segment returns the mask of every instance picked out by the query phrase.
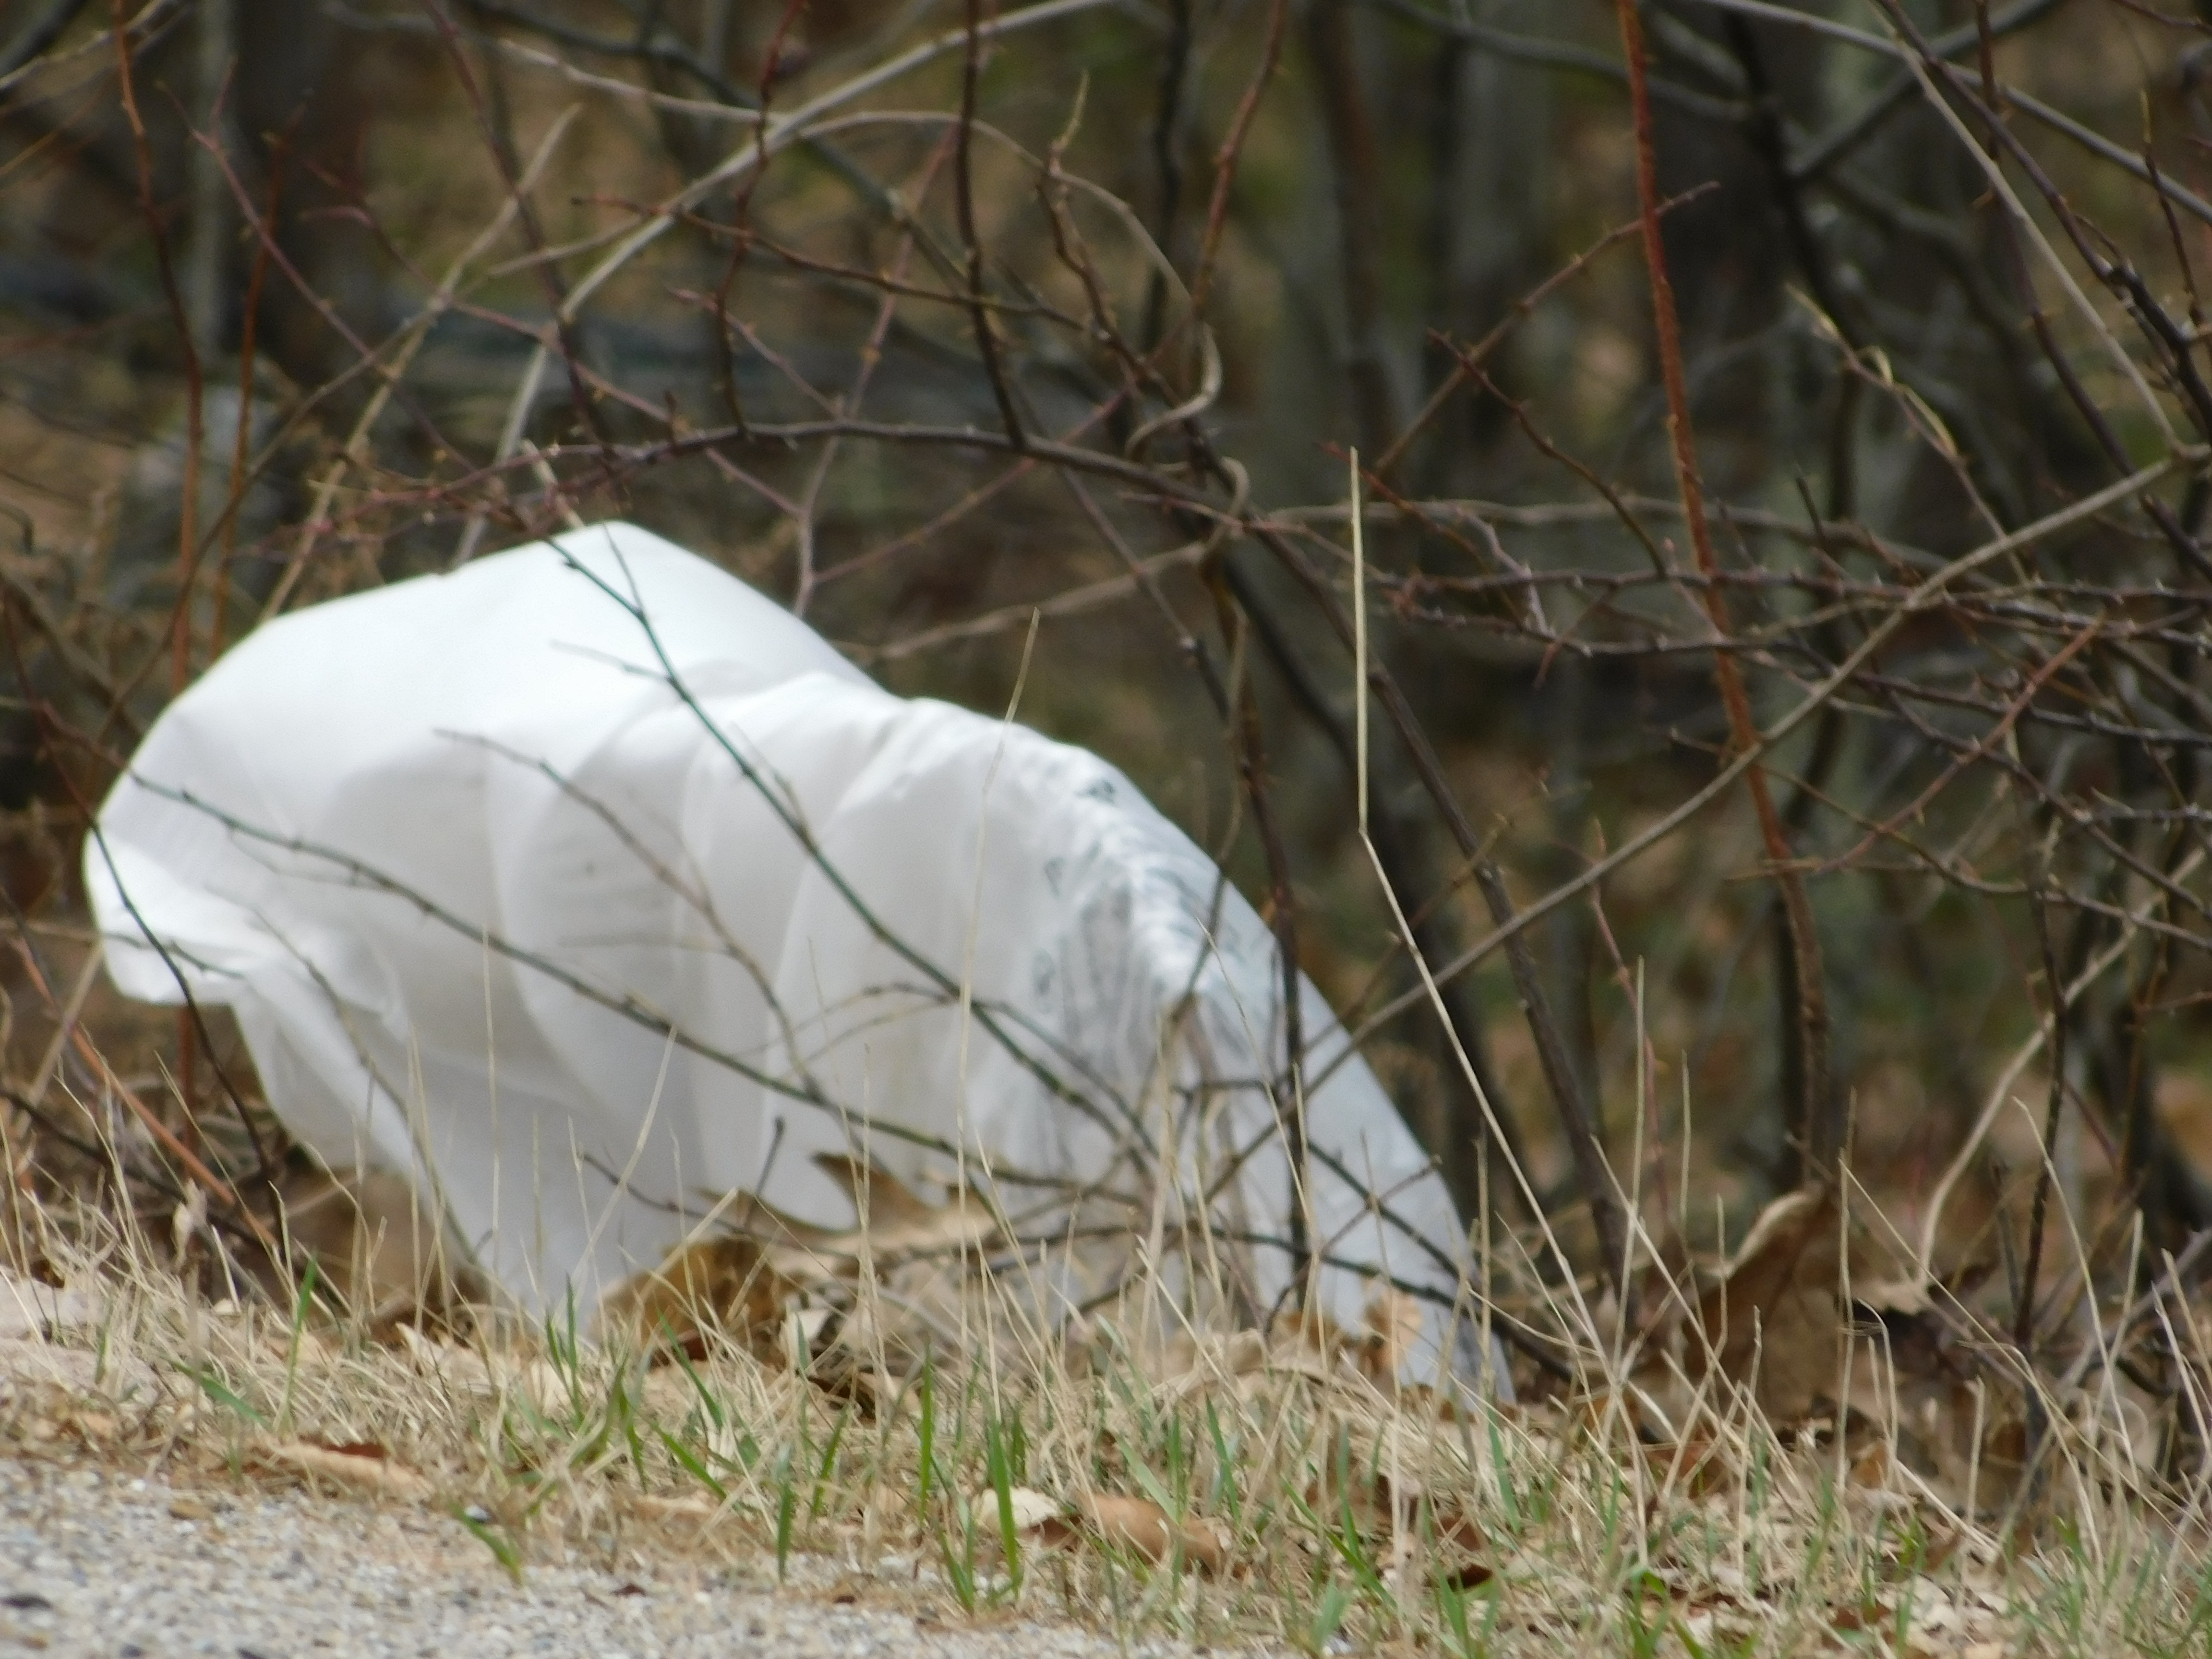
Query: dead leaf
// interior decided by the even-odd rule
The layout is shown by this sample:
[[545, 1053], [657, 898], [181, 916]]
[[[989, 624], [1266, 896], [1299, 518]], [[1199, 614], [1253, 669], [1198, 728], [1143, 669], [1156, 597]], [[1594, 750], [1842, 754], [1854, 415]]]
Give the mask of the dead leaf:
[[625, 1279], [602, 1298], [595, 1324], [601, 1336], [620, 1332], [647, 1350], [675, 1348], [695, 1358], [705, 1358], [712, 1330], [725, 1334], [763, 1359], [781, 1359], [787, 1348], [786, 1310], [799, 1287], [771, 1264], [757, 1239], [733, 1234], [697, 1240], [679, 1247], [651, 1272]]
[[[1701, 1323], [1720, 1370], [1731, 1382], [1752, 1383], [1760, 1407], [1778, 1424], [1801, 1420], [1838, 1392], [1844, 1328], [1839, 1297], [1843, 1256], [1838, 1212], [1833, 1193], [1823, 1188], [1802, 1189], [1774, 1200], [1758, 1218], [1720, 1282], [1700, 1302]], [[1689, 1358], [1694, 1369], [1703, 1370], [1705, 1356], [1693, 1350]]]
[[[1057, 1549], [1070, 1546], [1081, 1536], [1081, 1528], [1069, 1516], [1067, 1504], [1033, 1488], [1011, 1487], [1006, 1498], [1016, 1536], [1030, 1548]], [[998, 1498], [994, 1489], [986, 1488], [975, 1494], [974, 1509], [984, 1521], [986, 1534], [994, 1545], [998, 1537]]]
[[1726, 1443], [1709, 1432], [1696, 1432], [1682, 1439], [1648, 1444], [1642, 1448], [1647, 1468], [1656, 1480], [1674, 1482], [1693, 1497], [1703, 1497], [1732, 1478], [1733, 1472]]
[[1334, 1321], [1325, 1310], [1318, 1308], [1302, 1308], [1288, 1319], [1278, 1319], [1270, 1329], [1271, 1346], [1279, 1360], [1299, 1347], [1318, 1355], [1333, 1356], [1358, 1346], [1361, 1339]]
[[[1066, 1516], [1066, 1506], [1048, 1495], [1024, 1487], [1012, 1487], [1008, 1493], [1008, 1501], [1014, 1527], [1019, 1534], [1042, 1528], [1048, 1522]], [[994, 1493], [990, 1495], [990, 1502], [996, 1503]]]
[[1926, 1313], [1933, 1304], [1930, 1284], [1914, 1277], [1866, 1281], [1855, 1275], [1851, 1285], [1852, 1300], [1858, 1304], [1878, 1312], [1911, 1316]]
[[786, 1213], [756, 1194], [738, 1194], [726, 1206], [724, 1232], [678, 1247], [653, 1271], [626, 1281], [602, 1302], [602, 1318], [641, 1305], [650, 1311], [669, 1311], [666, 1295], [652, 1288], [656, 1279], [681, 1297], [759, 1280], [787, 1294], [793, 1291], [853, 1279], [863, 1257], [883, 1267], [906, 1258], [947, 1254], [983, 1244], [997, 1232], [998, 1219], [977, 1193], [957, 1188], [944, 1204], [930, 1204], [890, 1172], [844, 1154], [823, 1153], [815, 1162], [845, 1190], [862, 1223], [848, 1229], [823, 1228]]
[[848, 1229], [825, 1229], [790, 1216], [753, 1193], [738, 1194], [721, 1207], [721, 1231], [676, 1248], [653, 1271], [627, 1279], [603, 1298], [594, 1324], [599, 1334], [625, 1333], [641, 1350], [704, 1358], [716, 1330], [733, 1338], [763, 1362], [804, 1369], [816, 1384], [870, 1411], [890, 1393], [875, 1373], [878, 1356], [918, 1351], [920, 1333], [889, 1328], [873, 1304], [859, 1302], [851, 1293], [865, 1261], [908, 1302], [927, 1301], [927, 1285], [897, 1280], [897, 1273], [942, 1276], [944, 1263], [994, 1238], [1001, 1224], [979, 1194], [957, 1187], [945, 1204], [930, 1203], [888, 1171], [844, 1154], [822, 1154], [816, 1163], [848, 1193], [861, 1224]]
[[1227, 1540], [1216, 1524], [1196, 1517], [1176, 1524], [1163, 1509], [1147, 1500], [1107, 1493], [1083, 1492], [1075, 1497], [1072, 1508], [1090, 1534], [1101, 1542], [1130, 1550], [1157, 1564], [1164, 1564], [1177, 1553], [1210, 1576], [1220, 1573], [1227, 1561]]
[[[363, 1170], [330, 1171], [308, 1166], [289, 1172], [278, 1182], [276, 1195], [286, 1237], [313, 1256], [324, 1291], [383, 1334], [423, 1319], [435, 1322], [450, 1316], [462, 1303], [483, 1299], [486, 1289], [479, 1278], [463, 1265], [467, 1254], [444, 1234], [437, 1209], [422, 1203], [406, 1177], [386, 1172]], [[289, 1299], [294, 1287], [279, 1287]]]
[[1478, 1525], [1462, 1510], [1455, 1508], [1439, 1507], [1436, 1514], [1434, 1523], [1437, 1542], [1468, 1552], [1487, 1551], [1488, 1540]]
[[[1731, 1382], [1753, 1384], [1756, 1400], [1772, 1422], [1790, 1425], [1853, 1401], [1854, 1388], [1843, 1371], [1852, 1317], [1881, 1320], [1897, 1339], [1884, 1347], [1903, 1359], [1906, 1337], [1929, 1306], [1928, 1293], [1880, 1225], [1846, 1215], [1833, 1189], [1821, 1185], [1784, 1194], [1763, 1210], [1723, 1275], [1699, 1301], [1700, 1323], [1720, 1370]], [[1691, 1375], [1701, 1376], [1708, 1365], [1705, 1348], [1692, 1340], [1683, 1355]]]
[[1368, 1305], [1363, 1316], [1369, 1334], [1360, 1355], [1362, 1367], [1372, 1380], [1384, 1383], [1393, 1382], [1410, 1364], [1425, 1325], [1425, 1310], [1419, 1299], [1394, 1288], [1384, 1288]]
[[1881, 1489], [1888, 1486], [1892, 1471], [1890, 1449], [1887, 1441], [1875, 1440], [1850, 1459], [1847, 1477], [1852, 1486], [1867, 1489]]
[[826, 1152], [814, 1155], [813, 1163], [842, 1188], [871, 1231], [879, 1236], [902, 1230], [927, 1231], [937, 1223], [939, 1208], [922, 1199], [890, 1172], [846, 1153]]
[[293, 1474], [325, 1480], [366, 1493], [415, 1500], [427, 1498], [434, 1489], [423, 1475], [391, 1461], [380, 1447], [357, 1445], [339, 1449], [304, 1442], [290, 1442], [267, 1448], [259, 1454], [263, 1461]]
[[856, 1264], [865, 1253], [880, 1261], [911, 1255], [946, 1254], [981, 1245], [997, 1232], [997, 1219], [977, 1193], [957, 1187], [945, 1203], [931, 1205], [886, 1170], [841, 1153], [817, 1153], [815, 1164], [844, 1188], [862, 1224], [842, 1232], [811, 1230], [811, 1253]]
[[1432, 1571], [1438, 1582], [1462, 1590], [1480, 1587], [1496, 1576], [1489, 1559], [1489, 1541], [1479, 1526], [1459, 1508], [1439, 1505], [1426, 1518], [1435, 1558]]
[[1870, 1621], [1879, 1624], [1884, 1616], [1884, 1610], [1875, 1604], [1870, 1612], [1866, 1605], [1845, 1605], [1832, 1611], [1827, 1623], [1832, 1632], [1842, 1633], [1856, 1632], [1865, 1628]]
[[1437, 1576], [1439, 1582], [1455, 1589], [1464, 1590], [1478, 1588], [1491, 1582], [1495, 1577], [1495, 1569], [1481, 1561], [1469, 1560], [1440, 1571]]
[[1081, 1524], [1065, 1515], [1047, 1517], [1034, 1532], [1034, 1541], [1048, 1549], [1064, 1548], [1079, 1541], [1085, 1534]]

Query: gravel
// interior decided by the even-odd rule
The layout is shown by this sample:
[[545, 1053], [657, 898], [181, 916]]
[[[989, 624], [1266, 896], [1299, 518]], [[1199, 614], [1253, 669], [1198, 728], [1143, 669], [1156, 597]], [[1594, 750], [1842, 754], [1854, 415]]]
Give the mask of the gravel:
[[897, 1655], [905, 1659], [1119, 1659], [1178, 1650], [1151, 1643], [1133, 1649], [1088, 1632], [1020, 1622], [955, 1626], [908, 1608], [866, 1604], [878, 1591], [838, 1580], [833, 1568], [812, 1563], [813, 1590], [775, 1591], [771, 1562], [750, 1581], [745, 1571], [675, 1559], [605, 1566], [532, 1564], [519, 1587], [460, 1523], [424, 1510], [246, 1488], [181, 1487], [97, 1468], [0, 1458], [0, 1656], [23, 1649], [124, 1659], [191, 1654], [280, 1659], [294, 1656], [588, 1656], [592, 1659], [754, 1654], [804, 1659]]

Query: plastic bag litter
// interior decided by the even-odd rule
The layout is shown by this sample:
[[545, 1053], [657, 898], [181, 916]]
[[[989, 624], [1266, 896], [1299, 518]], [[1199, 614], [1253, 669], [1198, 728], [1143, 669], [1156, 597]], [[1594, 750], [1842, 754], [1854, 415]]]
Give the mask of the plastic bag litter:
[[[1248, 1309], [1269, 1309], [1287, 1283], [1291, 1176], [1268, 1084], [1285, 1065], [1279, 963], [1269, 931], [1211, 861], [1109, 764], [1010, 722], [882, 691], [799, 621], [716, 567], [635, 526], [613, 522], [290, 615], [252, 634], [164, 712], [105, 804], [86, 851], [87, 882], [115, 982], [135, 999], [228, 1005], [242, 1028], [270, 1103], [295, 1136], [328, 1164], [403, 1171], [442, 1206], [482, 1272], [527, 1309], [580, 1305], [663, 1255], [727, 1192], [751, 1190], [801, 1221], [849, 1226], [850, 1197], [813, 1159], [849, 1149], [909, 1182], [979, 1181], [1009, 1214], [1072, 1180], [1122, 1193], [1148, 1218], [1161, 1180], [1170, 1224], [1204, 1207]], [[1439, 1178], [1317, 992], [1301, 980], [1314, 1227], [1324, 1310], [1354, 1324], [1383, 1274], [1449, 1301], [1465, 1237]]]

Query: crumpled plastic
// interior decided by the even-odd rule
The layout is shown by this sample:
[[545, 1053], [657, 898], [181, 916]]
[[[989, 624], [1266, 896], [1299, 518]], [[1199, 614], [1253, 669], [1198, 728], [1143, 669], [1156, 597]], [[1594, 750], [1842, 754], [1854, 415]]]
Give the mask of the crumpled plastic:
[[[1011, 1215], [1073, 1182], [1126, 1195], [1183, 1226], [1201, 1212], [1245, 1305], [1264, 1314], [1291, 1274], [1291, 1171], [1270, 1085], [1285, 1073], [1281, 970], [1270, 931], [1206, 856], [1104, 761], [1009, 721], [878, 689], [801, 622], [720, 568], [632, 525], [610, 523], [283, 617], [244, 639], [163, 713], [103, 806], [85, 851], [87, 886], [116, 985], [137, 1000], [226, 1005], [236, 1015], [270, 1103], [293, 1135], [329, 1165], [401, 1171], [439, 1204], [481, 1272], [526, 1310], [581, 1304], [661, 1257], [727, 1193], [750, 1191], [803, 1222], [851, 1225], [851, 1195], [814, 1158], [848, 1151], [912, 1184], [974, 1182]], [[1322, 1310], [1352, 1325], [1386, 1277], [1431, 1300], [1432, 1358], [1465, 1238], [1439, 1177], [1316, 989], [1300, 979], [1312, 1233]]]

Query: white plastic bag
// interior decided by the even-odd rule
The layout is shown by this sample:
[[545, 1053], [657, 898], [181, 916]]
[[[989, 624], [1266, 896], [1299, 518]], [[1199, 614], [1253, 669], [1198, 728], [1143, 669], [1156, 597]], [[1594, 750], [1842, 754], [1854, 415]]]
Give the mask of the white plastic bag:
[[[1164, 1180], [1171, 1221], [1205, 1212], [1247, 1306], [1270, 1307], [1287, 1281], [1291, 1178], [1267, 1084], [1285, 1066], [1278, 961], [1268, 930], [1203, 854], [1102, 760], [1009, 723], [878, 690], [801, 623], [721, 570], [636, 527], [617, 522], [307, 610], [253, 633], [164, 713], [105, 805], [86, 852], [88, 884], [115, 981], [136, 999], [228, 1004], [243, 1027], [270, 1103], [296, 1137], [329, 1164], [404, 1171], [441, 1205], [484, 1273], [527, 1308], [580, 1304], [659, 1257], [726, 1192], [750, 1189], [803, 1221], [849, 1225], [849, 1200], [812, 1155], [851, 1149], [909, 1182], [981, 1181], [1011, 1214], [1058, 1181], [1101, 1183], [1147, 1206]], [[1389, 1276], [1448, 1306], [1464, 1238], [1443, 1184], [1316, 993], [1302, 981], [1314, 1223], [1325, 1308], [1351, 1323]]]

